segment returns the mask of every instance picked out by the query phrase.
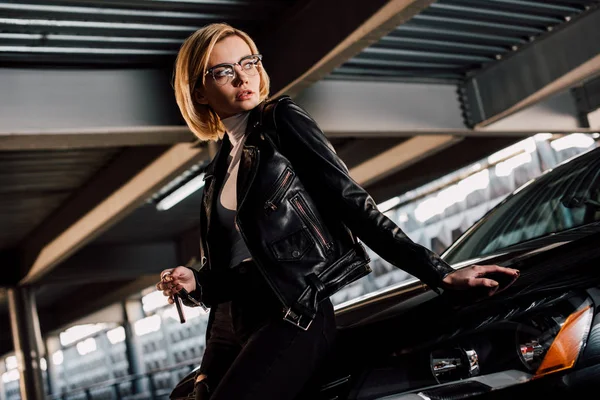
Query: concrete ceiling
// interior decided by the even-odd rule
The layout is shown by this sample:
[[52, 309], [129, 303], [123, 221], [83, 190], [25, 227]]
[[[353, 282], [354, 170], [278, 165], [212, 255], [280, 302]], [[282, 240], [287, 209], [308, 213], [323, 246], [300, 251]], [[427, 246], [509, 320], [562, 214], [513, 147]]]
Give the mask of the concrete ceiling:
[[[212, 157], [215, 147], [196, 142], [180, 117], [169, 85], [173, 58], [182, 39], [199, 27], [212, 21], [226, 21], [251, 33], [256, 39], [272, 81], [272, 95], [289, 94], [317, 120], [355, 176], [379, 202], [419, 186], [488, 155], [524, 137], [539, 132], [585, 132], [600, 128], [590, 124], [597, 87], [589, 83], [600, 71], [600, 41], [588, 39], [600, 36], [598, 1], [559, 1], [391, 0], [347, 0], [342, 9], [335, 0], [259, 1], [229, 0], [199, 1], [140, 1], [32, 0], [3, 2], [0, 6], [0, 199], [0, 253], [0, 286], [31, 285], [36, 287], [42, 332], [49, 333], [152, 284], [160, 269], [186, 263], [196, 255], [199, 192], [168, 211], [158, 212], [150, 198], [189, 168], [198, 168]], [[12, 349], [4, 295], [0, 293], [0, 355]]]

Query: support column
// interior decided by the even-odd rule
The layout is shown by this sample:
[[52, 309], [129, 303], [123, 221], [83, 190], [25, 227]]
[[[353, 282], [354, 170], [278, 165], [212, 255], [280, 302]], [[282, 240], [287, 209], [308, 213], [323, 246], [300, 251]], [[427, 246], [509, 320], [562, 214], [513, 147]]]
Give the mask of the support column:
[[14, 347], [17, 358], [20, 377], [20, 392], [22, 400], [36, 400], [45, 398], [42, 373], [40, 363], [42, 345], [42, 341], [36, 304], [33, 289], [29, 287], [17, 287], [8, 289], [8, 301], [11, 326]]
[[[52, 335], [46, 339], [46, 350], [47, 370], [49, 393], [56, 396], [61, 392], [61, 387], [60, 383], [62, 364], [58, 365], [54, 364], [53, 356], [57, 351], [62, 350], [59, 337], [56, 335]], [[66, 388], [68, 385], [67, 378], [63, 372], [62, 376], [64, 381], [62, 386]]]
[[[133, 330], [133, 323], [138, 319], [144, 315], [138, 302], [132, 302], [124, 301], [121, 303], [123, 312], [123, 325], [125, 332], [125, 348], [128, 365], [128, 373], [131, 375], [138, 375], [143, 373], [142, 361], [140, 357], [141, 352], [139, 348], [139, 341]], [[136, 394], [142, 392], [142, 382], [139, 380], [134, 380], [132, 386], [132, 391]]]
[[3, 379], [1, 379], [2, 375], [6, 372], [5, 363], [4, 365], [4, 360], [0, 360], [0, 400], [6, 400], [6, 396], [5, 387]]

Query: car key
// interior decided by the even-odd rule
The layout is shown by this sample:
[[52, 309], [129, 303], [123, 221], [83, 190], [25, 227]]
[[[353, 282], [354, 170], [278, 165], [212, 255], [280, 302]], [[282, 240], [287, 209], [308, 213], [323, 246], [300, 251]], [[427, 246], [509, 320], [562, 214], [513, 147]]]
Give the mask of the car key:
[[186, 322], [185, 316], [183, 310], [182, 300], [179, 294], [174, 294], [173, 296], [174, 300], [177, 310], [179, 317], [181, 325], [182, 324]]
[[[173, 298], [179, 317], [181, 325], [182, 324], [186, 322], [185, 315], [184, 315], [182, 299], [179, 293], [184, 292], [187, 297], [190, 297], [186, 290], [182, 288], [182, 290], [178, 293], [173, 294]], [[170, 274], [169, 271], [161, 276], [161, 280], [164, 280], [166, 276]]]

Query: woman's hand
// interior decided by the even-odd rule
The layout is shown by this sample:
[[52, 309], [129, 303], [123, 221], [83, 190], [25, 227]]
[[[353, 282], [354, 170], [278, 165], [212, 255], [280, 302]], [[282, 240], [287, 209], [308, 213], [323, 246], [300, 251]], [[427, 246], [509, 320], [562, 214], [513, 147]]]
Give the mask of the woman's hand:
[[157, 290], [162, 291], [164, 296], [168, 296], [168, 303], [174, 304], [173, 295], [179, 292], [183, 287], [189, 294], [196, 289], [196, 283], [193, 271], [189, 268], [182, 266], [175, 267], [177, 268], [163, 270], [160, 275], [161, 279], [156, 286]]
[[519, 271], [515, 269], [493, 265], [473, 265], [458, 270], [447, 275], [443, 280], [444, 288], [455, 290], [467, 290], [473, 288], [481, 288], [479, 289], [489, 288], [488, 295], [490, 296], [498, 292], [503, 290], [512, 284], [519, 277]]

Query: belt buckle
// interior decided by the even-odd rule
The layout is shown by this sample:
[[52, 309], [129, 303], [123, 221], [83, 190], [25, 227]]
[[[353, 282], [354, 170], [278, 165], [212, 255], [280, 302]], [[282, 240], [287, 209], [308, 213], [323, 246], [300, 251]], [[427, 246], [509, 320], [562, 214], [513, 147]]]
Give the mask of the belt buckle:
[[302, 319], [303, 316], [301, 314], [297, 314], [290, 309], [292, 308], [287, 308], [284, 317], [283, 315], [283, 320], [288, 322], [301, 329], [306, 332], [312, 324], [312, 320], [309, 320], [307, 325], [305, 326], [304, 327], [301, 323]]

